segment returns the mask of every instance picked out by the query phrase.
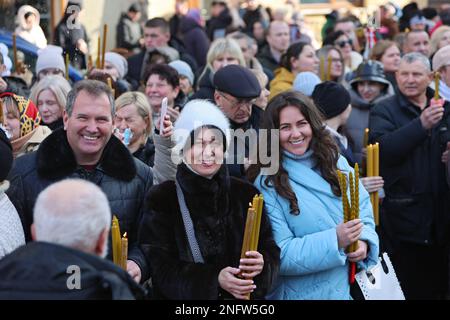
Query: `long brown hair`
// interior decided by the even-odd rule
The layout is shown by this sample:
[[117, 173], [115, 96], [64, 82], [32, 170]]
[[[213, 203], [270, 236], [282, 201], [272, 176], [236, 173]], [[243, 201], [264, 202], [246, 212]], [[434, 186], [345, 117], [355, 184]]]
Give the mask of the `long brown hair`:
[[[275, 96], [269, 103], [264, 113], [261, 125], [261, 129], [266, 129], [268, 135], [267, 152], [267, 156], [271, 157], [271, 129], [279, 130], [280, 126], [280, 114], [283, 109], [289, 106], [297, 107], [310, 125], [312, 130], [312, 137], [310, 147], [313, 152], [313, 156], [322, 177], [330, 184], [333, 194], [337, 196], [341, 196], [337, 174], [337, 163], [339, 155], [338, 148], [334, 140], [325, 128], [322, 116], [320, 112], [311, 99], [300, 93], [295, 91], [286, 91]], [[282, 148], [279, 148], [279, 169], [277, 173], [273, 175], [266, 176], [263, 183], [267, 188], [271, 182], [278, 194], [289, 201], [290, 205], [290, 213], [296, 215], [300, 213], [297, 198], [290, 185], [288, 172], [283, 166], [284, 155]], [[258, 163], [250, 167], [248, 174], [249, 180], [254, 181], [264, 166], [258, 160]]]

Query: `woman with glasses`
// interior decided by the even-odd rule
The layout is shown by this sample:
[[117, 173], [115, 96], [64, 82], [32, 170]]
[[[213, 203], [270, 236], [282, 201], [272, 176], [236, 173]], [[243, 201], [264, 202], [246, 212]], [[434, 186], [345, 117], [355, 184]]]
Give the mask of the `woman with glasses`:
[[362, 56], [358, 53], [353, 50], [353, 43], [351, 39], [342, 31], [337, 31], [328, 35], [324, 40], [323, 45], [330, 45], [334, 46], [341, 52], [344, 62], [344, 74], [348, 73], [355, 70], [363, 60]]
[[292, 89], [296, 75], [302, 72], [309, 71], [318, 74], [319, 70], [319, 60], [316, 55], [314, 48], [309, 44], [302, 42], [297, 42], [290, 46], [285, 54], [281, 57], [280, 66], [279, 68], [275, 70], [275, 78], [270, 83], [270, 93], [269, 100], [279, 93]]
[[[319, 77], [320, 77], [322, 81], [332, 81], [342, 83], [343, 79], [344, 71], [344, 62], [343, 57], [340, 51], [335, 47], [330, 45], [326, 45], [317, 51], [317, 55], [320, 61], [323, 61], [323, 67], [320, 71]], [[327, 64], [331, 61], [331, 67]]]

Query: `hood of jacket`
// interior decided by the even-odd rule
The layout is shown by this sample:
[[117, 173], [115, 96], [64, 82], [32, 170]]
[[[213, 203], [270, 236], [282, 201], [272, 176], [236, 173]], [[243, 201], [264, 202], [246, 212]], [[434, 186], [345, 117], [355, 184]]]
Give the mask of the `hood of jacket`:
[[29, 30], [25, 20], [25, 14], [29, 12], [31, 12], [35, 14], [36, 18], [35, 26], [34, 24], [33, 27], [39, 26], [40, 24], [40, 15], [39, 11], [35, 8], [29, 5], [24, 5], [19, 8], [17, 16], [17, 22], [20, 28], [24, 30]]

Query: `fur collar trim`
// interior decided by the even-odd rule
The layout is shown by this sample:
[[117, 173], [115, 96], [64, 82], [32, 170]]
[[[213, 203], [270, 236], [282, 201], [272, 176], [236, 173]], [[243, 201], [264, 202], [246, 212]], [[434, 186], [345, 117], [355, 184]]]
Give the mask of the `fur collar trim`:
[[[75, 157], [67, 139], [66, 132], [62, 129], [57, 129], [49, 137], [42, 142], [37, 152], [37, 170], [39, 175], [45, 178], [53, 180], [60, 179], [70, 175], [77, 169], [78, 165], [76, 162]], [[112, 135], [104, 150], [102, 157], [97, 165], [96, 169], [105, 172], [108, 176], [125, 181], [131, 181], [136, 175], [137, 171], [135, 162], [133, 157], [125, 146], [115, 137]]]

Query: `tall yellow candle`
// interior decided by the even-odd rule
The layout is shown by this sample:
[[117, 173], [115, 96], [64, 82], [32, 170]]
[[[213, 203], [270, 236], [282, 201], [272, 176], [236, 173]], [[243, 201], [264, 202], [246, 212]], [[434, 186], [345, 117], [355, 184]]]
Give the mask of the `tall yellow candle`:
[[355, 211], [354, 213], [355, 205], [355, 188], [353, 176], [352, 172], [350, 172], [349, 175], [350, 193], [351, 204], [350, 213], [350, 220], [356, 219], [355, 218]]
[[327, 76], [326, 80], [329, 81], [331, 81], [331, 73], [332, 61], [332, 57], [330, 56], [328, 57], [327, 72]]
[[[355, 165], [354, 171], [355, 169], [355, 210], [354, 208], [355, 215], [354, 219], [359, 219], [360, 208], [359, 205], [359, 167], [357, 162]], [[358, 248], [358, 242], [355, 242], [353, 246], [353, 252], [357, 250]]]
[[121, 240], [121, 261], [120, 266], [121, 264], [122, 269], [127, 270], [128, 244], [127, 234], [126, 231]]
[[250, 247], [252, 239], [253, 232], [255, 225], [255, 218], [256, 214], [255, 209], [251, 207], [248, 209], [246, 223], [244, 232], [243, 243], [241, 253], [241, 258], [246, 258], [246, 252], [250, 251]]
[[13, 43], [13, 54], [14, 66], [16, 73], [20, 73], [19, 67], [18, 64], [17, 44], [17, 40], [16, 33], [13, 33], [12, 37]]
[[92, 55], [89, 54], [88, 57], [88, 70], [91, 70], [93, 66], [93, 62]]
[[255, 232], [254, 242], [252, 247], [252, 251], [257, 251], [258, 249], [259, 237], [260, 233], [260, 229], [262, 217], [263, 205], [263, 196], [261, 195], [259, 195], [257, 199], [258, 203], [258, 209], [256, 217], [256, 221]]
[[373, 176], [373, 145], [368, 145], [367, 148], [367, 167], [366, 176], [369, 177]]
[[105, 67], [105, 61], [106, 45], [107, 41], [108, 25], [106, 24], [104, 25], [103, 34], [103, 41], [102, 52], [101, 69], [104, 69]]
[[101, 39], [99, 35], [98, 39], [97, 48], [97, 53], [96, 68], [99, 69], [101, 68]]
[[326, 80], [325, 75], [325, 58], [326, 57], [322, 56], [320, 58], [320, 78], [323, 82], [324, 81]]
[[120, 265], [121, 257], [121, 245], [120, 232], [120, 228], [118, 220], [116, 216], [113, 216], [112, 223], [111, 231], [112, 245], [113, 257], [113, 261], [116, 265]]
[[363, 143], [363, 147], [367, 147], [369, 139], [369, 128], [366, 128], [364, 134]]
[[435, 91], [434, 98], [435, 100], [439, 100], [440, 98], [439, 90], [440, 80], [440, 74], [439, 72], [435, 72], [434, 76], [435, 86]]
[[69, 80], [69, 55], [67, 52], [65, 55], [65, 74], [66, 80]]
[[[375, 176], [379, 176], [379, 145], [377, 142], [374, 146], [373, 157], [373, 175]], [[377, 225], [379, 225], [379, 195], [378, 191], [374, 193], [373, 198], [374, 218], [376, 226]]]

